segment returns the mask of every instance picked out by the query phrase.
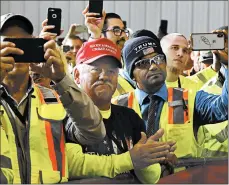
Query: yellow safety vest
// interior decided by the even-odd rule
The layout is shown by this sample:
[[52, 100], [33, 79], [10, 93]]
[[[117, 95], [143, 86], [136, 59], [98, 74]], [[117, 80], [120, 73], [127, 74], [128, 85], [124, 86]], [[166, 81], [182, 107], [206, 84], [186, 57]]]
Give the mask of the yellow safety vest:
[[[0, 184], [12, 184], [13, 182], [13, 174], [12, 165], [10, 157], [9, 146], [8, 141], [6, 136], [5, 131], [0, 121]], [[2, 113], [3, 113], [1, 109], [0, 116], [1, 118]]]
[[[189, 95], [188, 90], [180, 88], [168, 88], [168, 102], [165, 102], [162, 109], [160, 117], [160, 128], [163, 128], [165, 132], [161, 140], [162, 141], [169, 141], [171, 140], [176, 141], [177, 148], [175, 152], [178, 158], [189, 157], [198, 157], [198, 148], [200, 147], [195, 138], [193, 130], [193, 117], [194, 103], [195, 97]], [[129, 93], [113, 99], [112, 103], [124, 106], [131, 108], [142, 117], [139, 104], [135, 96], [134, 90]], [[188, 109], [184, 111], [183, 104], [183, 98]]]
[[209, 80], [217, 74], [218, 73], [214, 71], [211, 66], [208, 67], [191, 76], [185, 77], [196, 82], [201, 87]]
[[129, 82], [120, 75], [119, 74], [118, 79], [117, 88], [114, 94], [113, 93], [113, 97], [115, 97], [119, 96], [123, 94], [129, 93], [131, 91], [135, 89], [129, 84]]
[[[225, 121], [220, 123], [214, 124], [210, 124], [202, 126], [198, 129], [197, 138], [198, 136], [198, 142], [199, 142], [203, 143], [202, 147], [201, 147], [199, 152], [201, 157], [221, 157], [228, 156], [228, 121]], [[206, 92], [211, 93], [216, 95], [220, 95], [222, 92], [222, 85], [218, 80], [218, 75], [214, 75], [216, 76], [214, 77], [205, 84], [202, 89]]]
[[[2, 100], [2, 106], [4, 113], [0, 118], [7, 136], [11, 157], [12, 167], [14, 174], [14, 178], [13, 183], [25, 183], [27, 184], [34, 183], [38, 184], [43, 183], [51, 183], [66, 182], [68, 179], [68, 175], [67, 158], [65, 152], [65, 143], [62, 120], [66, 117], [66, 113], [55, 91], [40, 86], [34, 85], [34, 91], [31, 96], [31, 102], [29, 99], [29, 119], [26, 130], [25, 138], [28, 142], [25, 142], [25, 154], [23, 159], [23, 154], [17, 137], [17, 133], [14, 119], [15, 115], [10, 110], [6, 102]], [[21, 166], [22, 164], [22, 159], [26, 164], [26, 174], [22, 174]]]

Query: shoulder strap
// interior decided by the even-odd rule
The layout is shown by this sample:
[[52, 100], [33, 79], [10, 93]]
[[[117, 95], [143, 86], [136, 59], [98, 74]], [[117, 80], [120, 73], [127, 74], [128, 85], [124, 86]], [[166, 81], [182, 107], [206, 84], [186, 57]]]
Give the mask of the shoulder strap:
[[46, 104], [54, 103], [58, 103], [58, 100], [57, 95], [54, 94], [53, 90], [47, 88], [39, 85], [36, 85], [40, 91], [40, 95], [42, 96], [39, 96], [43, 99]]
[[125, 93], [127, 94], [119, 95], [121, 96], [117, 97], [117, 103], [118, 105], [128, 107], [128, 99], [129, 93]]

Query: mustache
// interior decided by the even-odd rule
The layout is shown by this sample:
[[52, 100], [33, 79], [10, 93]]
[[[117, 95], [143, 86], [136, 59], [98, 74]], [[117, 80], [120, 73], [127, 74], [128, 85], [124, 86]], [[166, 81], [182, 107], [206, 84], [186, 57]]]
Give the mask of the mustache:
[[109, 87], [113, 88], [113, 84], [109, 81], [98, 81], [96, 82], [95, 82], [93, 86], [106, 85], [111, 86]]

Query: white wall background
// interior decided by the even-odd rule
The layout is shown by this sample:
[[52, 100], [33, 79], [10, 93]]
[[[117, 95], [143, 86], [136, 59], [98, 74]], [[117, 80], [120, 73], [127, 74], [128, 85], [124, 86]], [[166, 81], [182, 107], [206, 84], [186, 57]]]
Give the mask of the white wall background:
[[[228, 1], [151, 1], [119, 1], [104, 1], [104, 8], [106, 12], [114, 12], [119, 14], [122, 18], [122, 19], [127, 21], [127, 26], [134, 30], [143, 29], [141, 28], [149, 29], [155, 33], [157, 33], [161, 18], [168, 20], [168, 33], [175, 32], [183, 33], [185, 36], [189, 36], [193, 32], [208, 32], [216, 28], [224, 25], [228, 25]], [[81, 12], [85, 8], [89, 1], [1, 1], [1, 15], [10, 12], [22, 14], [29, 18], [33, 23], [35, 30], [35, 34], [38, 34], [41, 29], [41, 22], [47, 17], [47, 8], [50, 7], [62, 8], [63, 26], [64, 31], [63, 36], [66, 34], [71, 23], [84, 24], [84, 18]]]

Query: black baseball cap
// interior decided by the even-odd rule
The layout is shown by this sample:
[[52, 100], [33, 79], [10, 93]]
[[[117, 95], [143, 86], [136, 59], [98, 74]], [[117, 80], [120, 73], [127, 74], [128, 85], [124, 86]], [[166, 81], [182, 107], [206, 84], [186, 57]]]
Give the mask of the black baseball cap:
[[32, 35], [34, 30], [33, 26], [30, 20], [23, 16], [24, 15], [9, 13], [7, 14], [1, 15], [1, 28], [0, 32], [2, 33], [10, 24], [8, 24], [12, 21], [15, 21], [14, 24], [17, 25], [17, 26], [22, 28], [27, 32]]
[[156, 53], [164, 55], [165, 59], [166, 57], [162, 50], [160, 43], [158, 43], [158, 41], [152, 38], [146, 36], [142, 36], [140, 37], [132, 38], [126, 41], [123, 49], [122, 50], [122, 57], [124, 62], [125, 68], [127, 71], [131, 79], [133, 78], [133, 67], [135, 63], [143, 57], [151, 53]]

